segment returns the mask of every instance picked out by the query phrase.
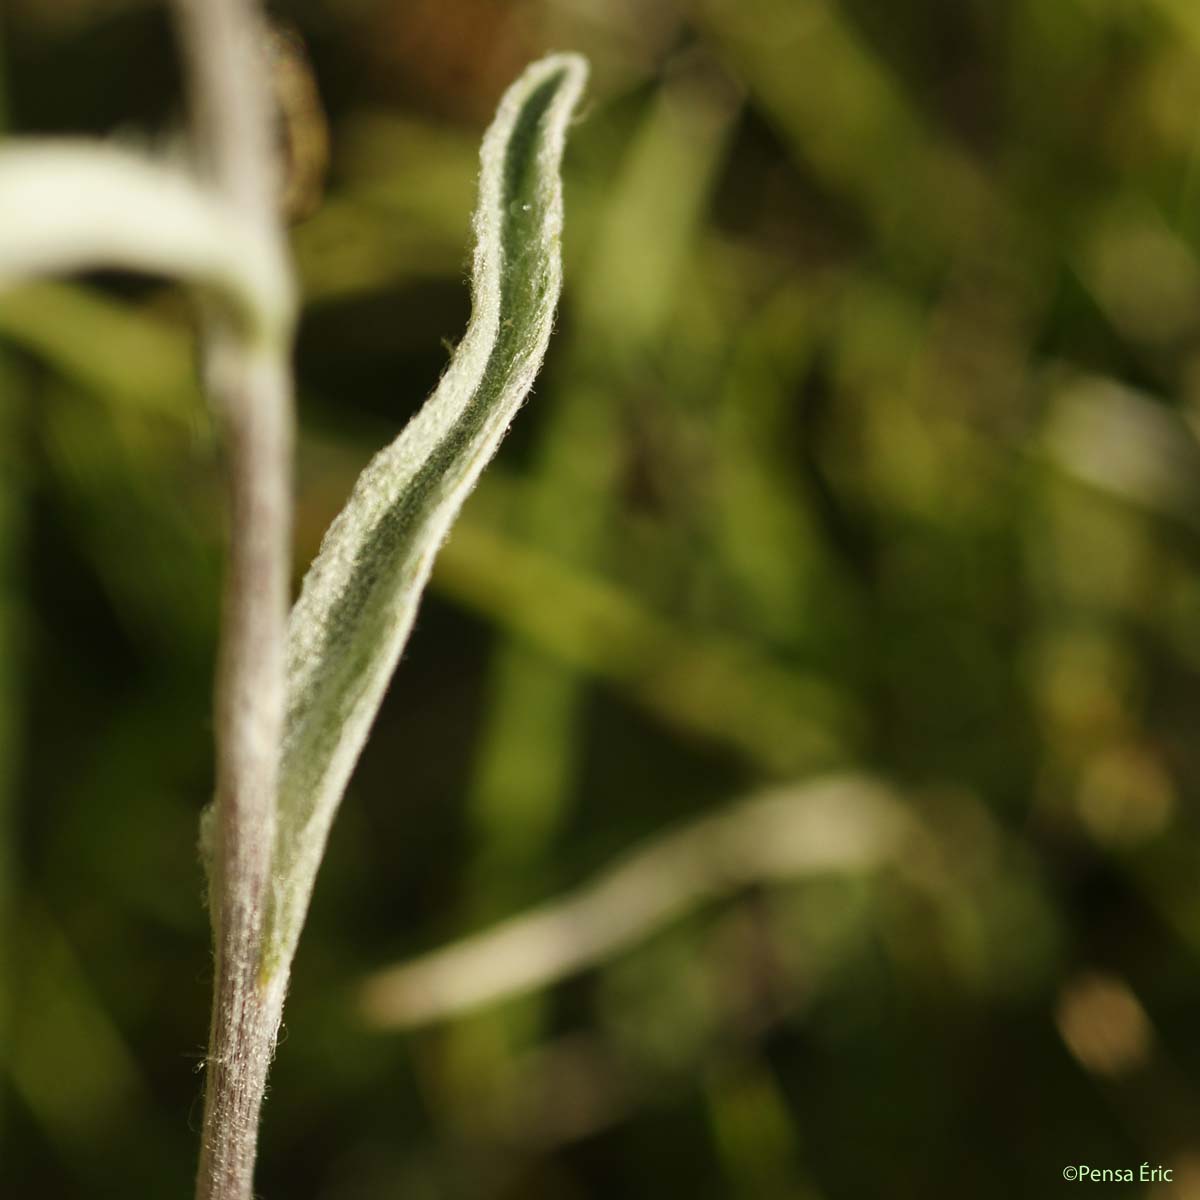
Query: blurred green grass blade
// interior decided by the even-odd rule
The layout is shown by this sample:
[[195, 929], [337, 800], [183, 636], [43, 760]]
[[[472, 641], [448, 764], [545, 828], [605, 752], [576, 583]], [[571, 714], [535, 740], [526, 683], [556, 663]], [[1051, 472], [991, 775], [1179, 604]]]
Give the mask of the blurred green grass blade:
[[1200, 47], [1200, 10], [1188, 0], [1152, 0], [1148, 7], [1157, 12], [1169, 26], [1195, 47]]
[[26, 966], [19, 979], [15, 1034], [11, 1052], [10, 1075], [13, 1088], [64, 1162], [76, 1160], [90, 1148], [118, 1137], [126, 1121], [144, 1129], [150, 1089], [128, 1045], [88, 978], [84, 966], [65, 932], [35, 900], [29, 899], [22, 914], [22, 961]]
[[888, 72], [855, 31], [842, 6], [827, 0], [796, 4], [788, 0], [705, 0], [697, 6], [700, 28], [743, 75], [766, 118], [774, 124], [799, 161], [827, 185], [856, 204], [883, 249], [896, 261], [921, 268], [935, 263], [964, 245], [995, 237], [999, 206], [987, 183], [966, 156], [929, 129]]
[[756, 1055], [743, 1062], [719, 1063], [704, 1079], [703, 1094], [717, 1151], [728, 1183], [735, 1194], [756, 1200], [822, 1200], [823, 1195], [804, 1166], [804, 1155], [796, 1119], [767, 1061]]
[[[829, 615], [819, 586], [829, 577], [830, 564], [808, 503], [795, 478], [796, 439], [803, 430], [800, 398], [805, 372], [810, 370], [826, 336], [837, 292], [822, 283], [788, 281], [756, 308], [731, 340], [728, 362], [714, 409], [715, 434], [722, 452], [714, 458], [710, 527], [720, 566], [738, 600], [745, 627], [755, 631], [765, 642], [792, 648], [814, 644], [828, 627]], [[806, 444], [804, 452], [815, 456], [815, 448]]]
[[852, 759], [862, 732], [862, 714], [850, 697], [827, 679], [782, 667], [752, 644], [713, 632], [683, 628], [639, 604], [628, 592], [569, 567], [464, 515], [438, 561], [438, 590], [507, 629], [510, 634], [597, 678], [618, 685], [631, 700], [682, 733], [734, 749], [767, 774], [785, 776]]
[[[113, 616], [136, 647], [157, 647], [182, 661], [206, 662], [214, 632], [214, 613], [210, 599], [219, 577], [218, 548], [221, 543], [220, 494], [215, 473], [198, 468], [197, 442], [185, 421], [203, 411], [178, 402], [169, 416], [149, 415], [138, 406], [112, 396], [88, 394], [52, 376], [38, 391], [38, 414], [47, 474], [53, 484], [58, 516], [112, 603]], [[132, 556], [127, 549], [135, 530], [140, 553]]]
[[605, 194], [599, 230], [576, 290], [581, 326], [594, 340], [575, 346], [576, 358], [590, 347], [593, 361], [606, 361], [617, 353], [622, 371], [629, 373], [636, 352], [658, 345], [670, 331], [669, 322], [679, 301], [680, 280], [704, 227], [714, 186], [728, 150], [732, 128], [741, 111], [740, 96], [707, 58], [698, 56], [694, 62], [677, 63], [661, 87], [623, 161], [615, 188]]
[[452, 279], [461, 272], [463, 238], [469, 224], [478, 164], [477, 144], [442, 127], [381, 112], [368, 112], [351, 120], [339, 131], [338, 168], [346, 182], [324, 201], [314, 215], [292, 230], [292, 246], [306, 306], [334, 302], [416, 278]]
[[289, 632], [289, 714], [283, 754], [272, 915], [264, 955], [264, 973], [285, 969], [294, 951], [332, 818], [412, 624], [418, 601], [445, 533], [532, 384], [548, 342], [561, 283], [562, 190], [559, 170], [567, 129], [586, 77], [586, 63], [576, 55], [555, 55], [534, 63], [507, 93], [483, 142], [473, 281], [473, 314], [467, 332], [434, 394], [402, 434], [365, 469], [345, 509], [331, 526], [294, 609]]
[[0, 336], [48, 361], [58, 373], [87, 389], [101, 400], [110, 400], [157, 415], [182, 416], [189, 410], [198, 422], [206, 420], [195, 379], [195, 362], [191, 336], [185, 328], [172, 326], [135, 307], [76, 284], [45, 280], [28, 283], [0, 294]]

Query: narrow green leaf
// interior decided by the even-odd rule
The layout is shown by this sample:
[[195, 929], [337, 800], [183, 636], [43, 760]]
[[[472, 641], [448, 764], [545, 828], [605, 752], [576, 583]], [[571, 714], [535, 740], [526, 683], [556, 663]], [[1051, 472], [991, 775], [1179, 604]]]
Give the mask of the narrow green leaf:
[[561, 283], [562, 200], [560, 166], [567, 128], [586, 79], [586, 63], [576, 55], [552, 55], [530, 66], [505, 95], [482, 145], [472, 291], [473, 313], [466, 333], [437, 389], [400, 436], [365, 468], [347, 505], [328, 531], [291, 616], [288, 658], [289, 713], [282, 762], [272, 908], [262, 965], [265, 978], [287, 969], [294, 952], [330, 824], [408, 634], [434, 558], [460, 506], [496, 448], [535, 377], [548, 342]]

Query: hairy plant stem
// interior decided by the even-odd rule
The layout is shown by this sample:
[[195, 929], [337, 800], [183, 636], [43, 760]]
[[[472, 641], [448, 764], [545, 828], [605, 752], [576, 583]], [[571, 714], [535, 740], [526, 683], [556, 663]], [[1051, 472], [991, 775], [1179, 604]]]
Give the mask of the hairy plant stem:
[[[230, 486], [230, 543], [216, 689], [216, 824], [209, 878], [216, 970], [197, 1189], [197, 1200], [250, 1200], [260, 1111], [286, 989], [286, 974], [267, 980], [261, 970], [264, 920], [269, 890], [285, 700], [285, 637], [288, 603], [291, 492], [292, 392], [289, 363], [290, 317], [250, 331], [236, 326], [225, 316], [206, 313], [205, 344], [206, 385], [224, 431]], [[266, 85], [261, 18], [249, 0], [174, 0], [190, 79], [195, 142], [212, 184], [256, 236], [283, 260], [283, 237], [277, 214], [271, 104]]]
[[229, 458], [232, 533], [224, 602], [223, 633], [216, 688], [216, 830], [210, 880], [216, 971], [197, 1196], [201, 1200], [249, 1200], [260, 1110], [282, 1008], [286, 976], [268, 982], [261, 973], [264, 922], [269, 892], [283, 703], [281, 612], [286, 612], [286, 560], [278, 543], [289, 529], [286, 462], [290, 459], [289, 380], [277, 356], [236, 352], [230, 342], [213, 346], [213, 387], [223, 402]]

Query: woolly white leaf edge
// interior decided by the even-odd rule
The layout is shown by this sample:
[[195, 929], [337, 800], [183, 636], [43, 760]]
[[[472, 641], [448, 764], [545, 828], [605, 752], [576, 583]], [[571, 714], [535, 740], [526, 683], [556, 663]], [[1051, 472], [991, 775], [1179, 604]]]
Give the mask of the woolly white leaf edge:
[[[377, 455], [362, 473], [347, 504], [328, 530], [290, 618], [288, 650], [289, 717], [283, 748], [272, 896], [262, 963], [263, 980], [279, 987], [289, 970], [334, 815], [409, 633], [439, 545], [533, 383], [548, 344], [561, 285], [562, 189], [560, 167], [568, 127], [586, 81], [587, 61], [575, 54], [554, 54], [533, 63], [506, 92], [482, 143], [472, 282], [472, 315], [466, 332], [436, 390], [395, 441]], [[516, 175], [525, 188], [510, 195]]]

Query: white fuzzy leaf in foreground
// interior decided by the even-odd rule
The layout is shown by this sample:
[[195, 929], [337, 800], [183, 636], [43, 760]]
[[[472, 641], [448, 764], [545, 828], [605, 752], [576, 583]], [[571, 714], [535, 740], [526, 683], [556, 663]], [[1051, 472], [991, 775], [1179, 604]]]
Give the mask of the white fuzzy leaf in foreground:
[[466, 333], [437, 389], [399, 437], [366, 467], [347, 505], [328, 531], [291, 616], [288, 652], [289, 709], [282, 764], [273, 892], [263, 967], [266, 978], [289, 969], [330, 825], [412, 624], [435, 555], [461, 505], [498, 444], [533, 381], [545, 353], [561, 284], [562, 203], [560, 166], [567, 128], [587, 75], [585, 61], [574, 55], [553, 55], [531, 65], [505, 95], [482, 145], [472, 284], [473, 313]]
[[34, 139], [9, 142], [0, 151], [0, 287], [39, 275], [105, 268], [139, 271], [181, 278], [212, 292], [253, 332], [275, 335], [286, 329], [291, 319], [292, 289], [287, 269], [274, 246], [246, 226], [227, 204], [176, 167], [158, 164], [134, 152], [107, 143], [68, 139]]

